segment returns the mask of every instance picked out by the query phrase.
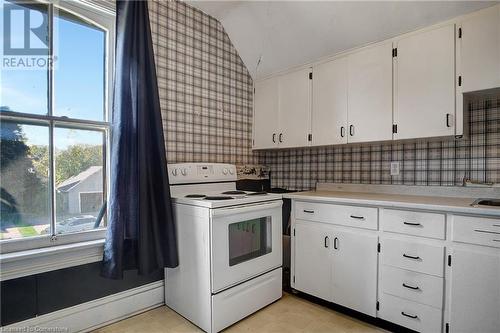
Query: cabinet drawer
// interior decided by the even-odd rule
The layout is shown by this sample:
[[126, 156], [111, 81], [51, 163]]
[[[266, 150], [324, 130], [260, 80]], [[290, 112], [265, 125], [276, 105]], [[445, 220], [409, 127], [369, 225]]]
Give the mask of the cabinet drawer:
[[320, 222], [342, 225], [361, 228], [376, 230], [378, 229], [378, 208], [370, 207], [353, 206], [306, 202], [299, 202], [301, 201], [295, 203], [295, 217], [298, 219], [302, 219]]
[[410, 301], [397, 297], [385, 294], [381, 294], [380, 309], [378, 313], [379, 317], [388, 321], [392, 322], [419, 332], [428, 332], [433, 333], [442, 331], [442, 310], [425, 305]]
[[444, 247], [425, 244], [414, 242], [409, 242], [404, 240], [388, 239], [386, 238], [382, 240], [381, 253], [381, 263], [387, 265], [393, 266], [409, 270], [433, 275], [442, 277], [444, 269]]
[[417, 212], [401, 210], [383, 209], [381, 216], [381, 230], [417, 236], [441, 239], [445, 239], [445, 215], [438, 213]]
[[500, 219], [466, 216], [454, 216], [452, 224], [452, 241], [482, 245], [496, 247], [500, 247]]
[[381, 268], [381, 288], [384, 293], [399, 297], [419, 303], [428, 305], [437, 308], [442, 308], [443, 304], [443, 278], [410, 271], [390, 266], [382, 265]]

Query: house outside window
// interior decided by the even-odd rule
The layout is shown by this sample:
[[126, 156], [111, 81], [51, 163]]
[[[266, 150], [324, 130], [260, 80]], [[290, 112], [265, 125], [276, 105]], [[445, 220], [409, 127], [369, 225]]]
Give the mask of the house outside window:
[[110, 117], [109, 113], [114, 41], [114, 17], [112, 13], [106, 14], [80, 2], [72, 1], [45, 2], [31, 1], [10, 1], [0, 0], [3, 34], [0, 85], [0, 156], [0, 249], [2, 253], [103, 238], [106, 225], [106, 203], [109, 173], [108, 169]]

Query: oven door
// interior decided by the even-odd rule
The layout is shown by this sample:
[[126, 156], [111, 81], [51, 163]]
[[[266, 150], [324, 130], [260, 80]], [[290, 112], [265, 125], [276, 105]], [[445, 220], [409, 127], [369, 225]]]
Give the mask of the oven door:
[[275, 201], [217, 209], [212, 210], [211, 225], [211, 258], [212, 292], [215, 293], [281, 266], [282, 262], [282, 213], [281, 209], [282, 201]]

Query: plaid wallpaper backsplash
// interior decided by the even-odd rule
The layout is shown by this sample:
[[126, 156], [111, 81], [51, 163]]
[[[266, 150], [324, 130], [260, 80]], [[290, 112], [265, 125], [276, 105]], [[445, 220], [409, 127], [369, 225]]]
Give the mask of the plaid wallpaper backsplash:
[[[155, 52], [161, 106], [168, 162], [218, 162], [238, 164], [267, 164], [271, 170], [272, 186], [298, 190], [312, 189], [317, 182], [460, 186], [464, 177], [481, 182], [500, 182], [500, 98], [484, 98], [469, 104], [469, 137], [459, 140], [449, 139], [440, 141], [424, 140], [409, 142], [395, 142], [252, 152], [252, 79], [221, 24], [215, 19], [184, 3], [175, 1], [149, 1], [151, 27]], [[400, 176], [390, 176], [390, 161], [401, 161]]]
[[[423, 140], [409, 142], [399, 141], [389, 143], [336, 146], [260, 152], [259, 163], [270, 166], [271, 170], [272, 186], [289, 188], [295, 190], [306, 190], [314, 188], [317, 182], [418, 185], [457, 186], [462, 184], [464, 178], [482, 182], [500, 182], [500, 98], [490, 98], [472, 102], [469, 106], [469, 136], [459, 140], [449, 139], [441, 141]], [[400, 161], [400, 175], [390, 176], [390, 161]]]
[[241, 164], [250, 164], [257, 162], [256, 155], [251, 151], [253, 84], [251, 77], [221, 24], [214, 18], [184, 3], [176, 1], [149, 1], [150, 20], [155, 54], [160, 99], [168, 162], [215, 162]]

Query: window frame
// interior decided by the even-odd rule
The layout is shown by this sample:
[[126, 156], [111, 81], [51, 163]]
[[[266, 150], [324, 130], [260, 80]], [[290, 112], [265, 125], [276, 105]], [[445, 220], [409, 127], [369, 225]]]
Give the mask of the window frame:
[[[54, 71], [50, 66], [47, 72], [48, 92], [48, 115], [41, 115], [9, 111], [0, 112], [0, 121], [15, 121], [25, 124], [42, 125], [48, 127], [49, 135], [48, 149], [49, 155], [50, 226], [51, 234], [23, 238], [0, 240], [0, 254], [69, 244], [96, 240], [105, 238], [106, 228], [65, 234], [55, 234], [56, 218], [56, 201], [54, 138], [54, 130], [58, 127], [97, 131], [103, 133], [103, 178], [103, 199], [107, 202], [109, 201], [110, 157], [109, 151], [111, 134], [111, 116], [114, 58], [115, 32], [115, 16], [113, 12], [79, 1], [46, 1], [34, 0], [48, 6], [49, 29], [49, 58], [54, 52], [53, 44], [54, 20], [54, 13], [61, 10], [76, 16], [96, 26], [105, 31], [106, 35], [104, 51], [105, 51], [104, 88], [104, 117], [102, 121], [86, 120], [54, 115]], [[109, 204], [105, 215], [109, 216]]]

